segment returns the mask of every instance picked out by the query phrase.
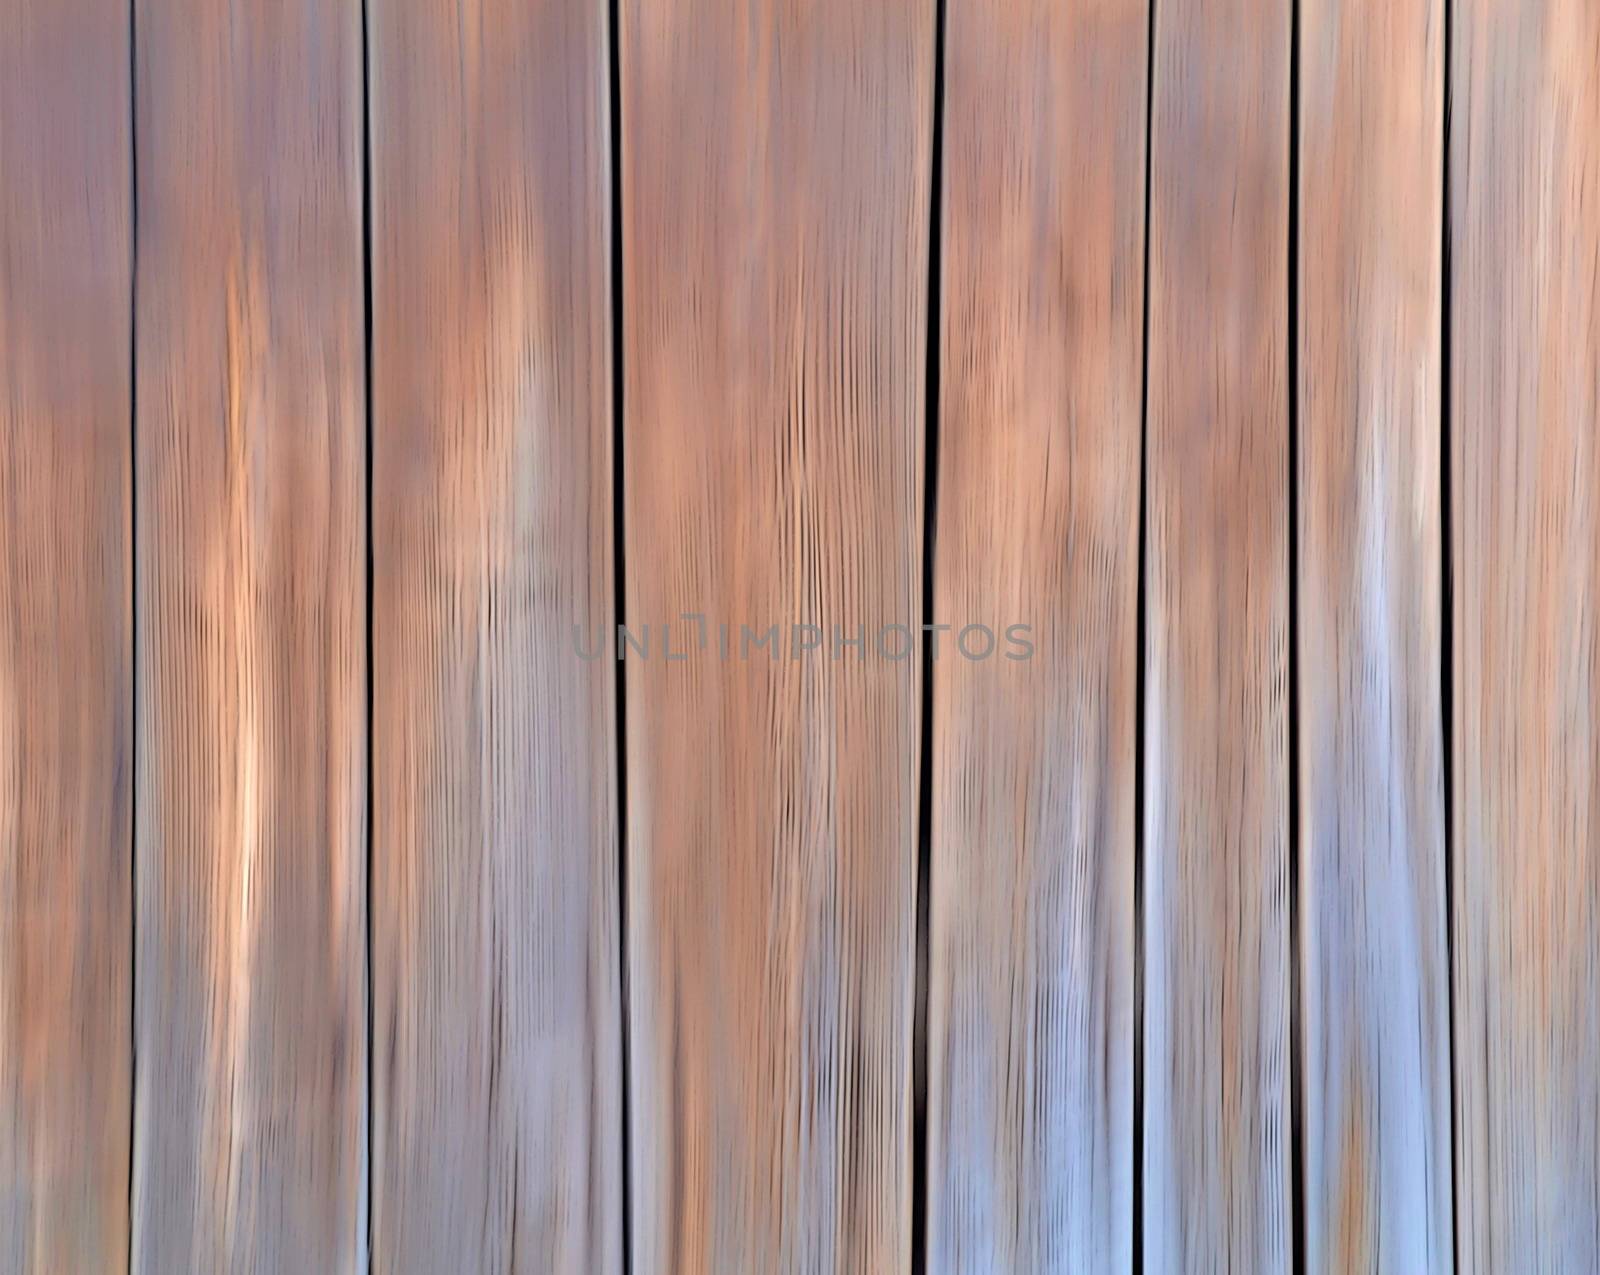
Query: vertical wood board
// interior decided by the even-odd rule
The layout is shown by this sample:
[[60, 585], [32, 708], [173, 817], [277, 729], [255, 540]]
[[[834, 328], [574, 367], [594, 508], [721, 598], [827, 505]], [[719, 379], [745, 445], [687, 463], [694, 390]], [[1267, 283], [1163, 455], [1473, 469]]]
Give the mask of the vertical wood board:
[[365, 1248], [367, 771], [361, 34], [356, 6], [140, 0], [135, 4], [138, 248], [136, 339], [137, 574], [136, 1085], [134, 1113], [134, 1271], [360, 1270]]
[[[652, 654], [627, 660], [633, 1259], [636, 1272], [905, 1269], [912, 1233], [912, 1045], [920, 676], [912, 637], [921, 622], [923, 454], [935, 5], [929, 0], [835, 0], [734, 9], [712, 0], [663, 5], [631, 0], [621, 5], [627, 623], [652, 628]], [[780, 650], [743, 644], [776, 626]], [[705, 615], [705, 646], [684, 612]]]
[[1462, 1272], [1600, 1269], [1600, 436], [1600, 11], [1581, 0], [1543, 0], [1518, 6], [1463, 0], [1454, 7], [1450, 181], [1451, 253], [1451, 448], [1453, 619], [1455, 1098], [1458, 1174], [1457, 1231]]
[[481, 1271], [615, 1273], [621, 1264], [621, 1090], [614, 665], [580, 661], [573, 630], [592, 636], [613, 623], [609, 112], [605, 5], [582, 0], [490, 0], [465, 6], [433, 0], [373, 0], [368, 4], [372, 139], [374, 667], [374, 1270], [384, 1272]]
[[1292, 1258], [1288, 792], [1288, 429], [1287, 312], [1290, 7], [1286, 0], [1171, 0], [1157, 5], [1153, 53], [1147, 527], [1148, 542], [1144, 822], [1144, 993], [1143, 1254], [1146, 1271], [1286, 1271]]
[[128, 6], [99, 0], [0, 0], [0, 1270], [12, 1275], [126, 1267], [131, 1064], [130, 885], [132, 754], [130, 443], [131, 231], [129, 37]]
[[1099, 5], [1026, 0], [995, 4], [950, 0], [946, 55], [941, 343], [934, 622], [946, 625], [934, 657], [928, 1159], [931, 1270], [1129, 1270], [1132, 1262], [1135, 679], [1137, 639], [1148, 12], [1142, 0]]

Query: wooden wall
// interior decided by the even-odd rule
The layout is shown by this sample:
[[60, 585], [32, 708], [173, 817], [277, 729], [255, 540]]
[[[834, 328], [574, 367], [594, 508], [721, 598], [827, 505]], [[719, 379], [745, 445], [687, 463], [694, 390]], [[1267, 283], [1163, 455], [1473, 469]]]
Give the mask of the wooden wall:
[[1036, 1271], [1589, 1272], [1600, 1267], [1600, 17], [1590, 0], [568, 0], [0, 1], [0, 1275], [88, 1271]]

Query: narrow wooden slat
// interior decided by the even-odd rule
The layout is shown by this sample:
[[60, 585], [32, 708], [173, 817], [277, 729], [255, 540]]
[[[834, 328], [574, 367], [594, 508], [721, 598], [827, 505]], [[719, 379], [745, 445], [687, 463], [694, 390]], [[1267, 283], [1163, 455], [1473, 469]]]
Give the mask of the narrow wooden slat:
[[371, 0], [374, 442], [374, 1268], [379, 1271], [616, 1272], [622, 1255], [618, 886], [615, 815], [615, 666], [577, 658], [573, 629], [587, 642], [614, 622], [611, 441], [609, 112], [605, 6], [590, 0]]
[[1291, 1259], [1287, 703], [1287, 269], [1290, 33], [1288, 0], [1161, 0], [1156, 11], [1153, 83], [1150, 281], [1145, 807], [1144, 1259], [1147, 1271], [1286, 1271]]
[[1455, 1064], [1458, 1178], [1457, 1229], [1462, 1272], [1600, 1270], [1600, 283], [1600, 9], [1585, 0], [1538, 0], [1522, 5], [1463, 0], [1454, 7], [1450, 163], [1453, 644]]
[[366, 722], [361, 35], [355, 5], [136, 0], [139, 268], [137, 277], [137, 1045], [133, 1221], [134, 1271], [355, 1271], [364, 1251]]
[[1301, 878], [1304, 1125], [1303, 1159], [1307, 1270], [1314, 1272], [1446, 1271], [1452, 1268], [1448, 960], [1445, 938], [1443, 736], [1441, 697], [1440, 393], [1443, 25], [1442, 0], [1302, 0], [1301, 36], [1299, 409]]
[[[950, 1], [947, 40], [940, 431], [934, 620], [953, 626], [935, 651], [928, 1133], [930, 1270], [1127, 1271], [1132, 1264], [1133, 926], [1135, 707], [1148, 14], [1144, 0], [1091, 4], [1054, 0]], [[989, 659], [972, 659], [987, 643], [969, 624], [990, 626], [1001, 639]]]
[[131, 277], [129, 27], [126, 5], [102, 0], [0, 0], [0, 1270], [13, 1274], [126, 1269], [130, 1053], [131, 574], [129, 325]]
[[[930, 0], [836, 0], [735, 7], [717, 0], [625, 0], [621, 16], [627, 619], [636, 635], [650, 625], [651, 655], [627, 661], [633, 1263], [637, 1272], [908, 1269], [911, 1240], [913, 962], [920, 664], [898, 630], [877, 650], [883, 625], [919, 626], [935, 4]], [[775, 625], [781, 649], [744, 646], [742, 629], [762, 637]], [[705, 646], [682, 613], [706, 615]], [[866, 629], [867, 650], [843, 647]]]

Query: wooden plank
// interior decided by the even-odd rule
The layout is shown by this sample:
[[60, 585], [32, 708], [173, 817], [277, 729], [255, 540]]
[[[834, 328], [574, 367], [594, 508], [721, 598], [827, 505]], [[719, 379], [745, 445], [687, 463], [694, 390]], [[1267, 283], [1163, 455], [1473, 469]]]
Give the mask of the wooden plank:
[[1156, 10], [1153, 84], [1148, 437], [1145, 849], [1144, 1259], [1146, 1271], [1287, 1270], [1291, 1259], [1287, 698], [1287, 271], [1290, 32], [1288, 0], [1164, 0]]
[[[928, 1130], [930, 1269], [941, 1271], [1132, 1269], [1134, 787], [1148, 13], [1143, 0], [1090, 5], [1044, 0], [951, 0], [947, 21], [940, 433], [934, 619], [952, 626], [935, 653]], [[1002, 638], [988, 660], [981, 632], [956, 645], [967, 624], [988, 625]]]
[[1304, 0], [1301, 10], [1299, 500], [1300, 853], [1304, 1127], [1302, 1151], [1308, 1271], [1452, 1270], [1448, 961], [1445, 933], [1443, 731], [1441, 691], [1440, 395], [1443, 23], [1442, 0]]
[[366, 723], [361, 31], [355, 5], [135, 0], [138, 173], [137, 404], [137, 1054], [133, 1220], [134, 1271], [254, 1269], [352, 1272], [362, 1264], [365, 1225], [366, 1039], [365, 957]]
[[588, 641], [614, 623], [610, 265], [610, 132], [605, 5], [577, 0], [373, 0], [369, 7], [372, 94], [374, 371], [374, 723], [375, 1269], [616, 1272], [622, 1253], [615, 666], [577, 658], [574, 628]]
[[132, 759], [130, 436], [131, 231], [129, 37], [127, 6], [99, 0], [0, 0], [0, 722], [0, 1269], [13, 1274], [124, 1269], [128, 1242], [127, 1191], [131, 1065], [130, 886]]
[[1450, 176], [1451, 256], [1451, 447], [1453, 627], [1455, 1069], [1458, 1179], [1457, 1232], [1462, 1271], [1600, 1270], [1600, 378], [1600, 9], [1584, 0], [1541, 0], [1518, 6], [1463, 0], [1455, 5]]
[[[906, 1270], [911, 1251], [912, 1077], [920, 663], [899, 631], [876, 650], [884, 625], [920, 625], [923, 458], [935, 5], [929, 0], [832, 0], [734, 10], [717, 0], [621, 5], [627, 620], [636, 635], [651, 626], [651, 656], [627, 661], [633, 1249], [635, 1271]], [[743, 646], [742, 627], [761, 638], [774, 625], [780, 649]], [[706, 616], [705, 647], [683, 612]], [[866, 650], [842, 646], [866, 630]]]

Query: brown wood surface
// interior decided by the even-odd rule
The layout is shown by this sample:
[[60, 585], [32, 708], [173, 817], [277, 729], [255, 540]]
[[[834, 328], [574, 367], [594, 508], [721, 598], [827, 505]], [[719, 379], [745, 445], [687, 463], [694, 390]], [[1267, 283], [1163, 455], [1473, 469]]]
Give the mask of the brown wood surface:
[[612, 533], [609, 119], [605, 7], [589, 0], [373, 0], [370, 4], [374, 358], [374, 1268], [379, 1271], [616, 1272], [622, 1252], [618, 889], [615, 811], [615, 665], [578, 659], [574, 628], [588, 641], [615, 621]]
[[1441, 0], [1304, 0], [1301, 8], [1299, 483], [1300, 880], [1304, 1210], [1309, 1272], [1446, 1271], [1452, 1269], [1448, 960], [1446, 944], [1441, 621], [1441, 277], [1444, 32]]
[[[937, 0], [619, 0], [615, 49], [604, 0], [0, 1], [0, 1272], [457, 1271], [656, 1272], [906, 1271], [924, 1241], [930, 1271], [1268, 1272], [1600, 1271], [1600, 11], [1591, 0], [1298, 0], [1253, 0], [946, 1], [941, 192], [933, 185]], [[928, 767], [927, 1144], [916, 1146], [919, 776]], [[619, 527], [632, 652], [614, 664]], [[626, 674], [626, 769], [619, 771], [618, 672]]]
[[1458, 1172], [1457, 1229], [1462, 1272], [1600, 1270], [1600, 294], [1600, 9], [1585, 0], [1538, 0], [1520, 5], [1463, 0], [1454, 7], [1450, 184], [1451, 250], [1451, 449], [1453, 621], [1455, 1096]]
[[[911, 1248], [913, 973], [920, 662], [875, 649], [883, 625], [919, 626], [935, 5], [929, 0], [826, 0], [735, 8], [718, 0], [626, 0], [621, 19], [627, 619], [635, 633], [651, 625], [651, 656], [627, 660], [633, 1250], [635, 1271], [906, 1270]], [[743, 647], [742, 626], [760, 636], [776, 624], [783, 650]], [[794, 654], [794, 625], [818, 628], [823, 647]], [[866, 627], [866, 652], [833, 644]], [[706, 615], [706, 648], [683, 615]], [[666, 660], [661, 626], [669, 624], [677, 662]], [[893, 632], [883, 649], [905, 653], [905, 635]], [[731, 626], [726, 660], [718, 625]]]
[[130, 879], [132, 763], [130, 421], [131, 240], [129, 26], [127, 6], [98, 0], [0, 0], [0, 1272], [15, 1275], [126, 1269], [128, 1235], [127, 1186], [130, 1115]]
[[136, 1082], [134, 1125], [134, 1271], [356, 1271], [362, 1264], [365, 1225], [366, 1039], [365, 959], [366, 721], [361, 32], [355, 6], [136, 0], [137, 244], [137, 583]]
[[1152, 120], [1148, 457], [1145, 801], [1143, 1253], [1146, 1271], [1287, 1271], [1291, 1259], [1288, 798], [1288, 440], [1287, 309], [1290, 7], [1286, 0], [1165, 0], [1156, 10]]
[[[930, 1270], [1125, 1271], [1132, 1268], [1134, 783], [1148, 14], [1143, 0], [1098, 5], [1041, 0], [950, 0], [945, 88], [942, 360], [934, 618], [944, 625], [934, 669], [928, 1158]], [[986, 624], [1002, 636], [990, 659], [969, 660], [956, 642], [967, 624]], [[1010, 624], [1030, 625], [1031, 657], [1004, 636]], [[982, 651], [983, 635], [970, 634], [966, 650]]]

